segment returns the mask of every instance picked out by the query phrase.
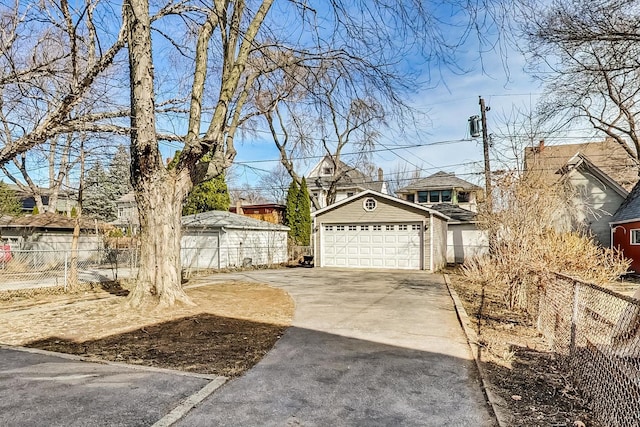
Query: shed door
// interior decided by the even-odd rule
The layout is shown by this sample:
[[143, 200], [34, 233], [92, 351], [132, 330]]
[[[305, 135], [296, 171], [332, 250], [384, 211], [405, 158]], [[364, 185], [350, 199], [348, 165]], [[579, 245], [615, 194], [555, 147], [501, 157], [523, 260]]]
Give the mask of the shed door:
[[422, 252], [421, 223], [400, 223], [390, 224], [380, 223], [352, 224], [346, 223], [344, 224], [324, 224], [322, 232], [322, 266], [333, 267], [369, 268], [412, 269], [421, 269]]

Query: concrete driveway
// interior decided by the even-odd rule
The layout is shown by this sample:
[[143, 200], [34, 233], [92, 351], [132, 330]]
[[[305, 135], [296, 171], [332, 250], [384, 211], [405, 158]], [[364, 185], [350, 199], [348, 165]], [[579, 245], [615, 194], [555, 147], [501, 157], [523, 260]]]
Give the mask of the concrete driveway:
[[283, 269], [212, 275], [201, 282], [256, 281], [283, 288], [293, 296], [297, 307], [293, 325], [261, 362], [243, 376], [218, 388], [225, 379], [119, 365], [88, 363], [72, 357], [0, 347], [0, 425], [33, 426], [45, 425], [74, 426], [166, 426], [170, 425], [191, 426], [491, 426], [496, 424], [489, 412], [468, 346], [441, 276], [418, 272], [309, 269]]
[[226, 384], [184, 417], [177, 425], [186, 426], [235, 425], [296, 426], [376, 426], [491, 426], [496, 424], [489, 412], [470, 352], [442, 277], [421, 272], [309, 269], [285, 269], [210, 276], [206, 281], [257, 281], [284, 289], [294, 297], [296, 309], [293, 325], [267, 356], [254, 368], [242, 377]]

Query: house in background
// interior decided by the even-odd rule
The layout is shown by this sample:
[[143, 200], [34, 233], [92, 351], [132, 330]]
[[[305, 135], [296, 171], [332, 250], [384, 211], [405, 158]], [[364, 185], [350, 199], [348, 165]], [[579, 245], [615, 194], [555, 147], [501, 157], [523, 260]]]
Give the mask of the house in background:
[[537, 174], [542, 181], [548, 184], [567, 185], [571, 196], [570, 205], [572, 210], [565, 218], [567, 225], [574, 229], [587, 229], [602, 246], [611, 247], [611, 233], [609, 225], [614, 214], [622, 204], [627, 196], [628, 192], [638, 180], [638, 163], [616, 142], [608, 138], [606, 141], [554, 146], [545, 146], [543, 141], [536, 147], [525, 148], [525, 174]]
[[117, 219], [111, 222], [111, 224], [131, 234], [137, 234], [140, 226], [136, 200], [135, 202], [135, 193], [131, 192], [122, 196], [116, 200]]
[[[56, 212], [70, 216], [73, 208], [77, 206], [76, 194], [72, 192], [59, 189], [56, 204]], [[16, 184], [7, 183], [8, 188], [13, 191], [20, 201], [22, 205], [22, 211], [25, 213], [32, 213], [36, 205], [35, 199], [31, 193], [23, 190]], [[46, 212], [49, 205], [51, 197], [51, 190], [44, 188], [39, 188], [43, 204]]]
[[478, 209], [478, 203], [483, 200], [483, 188], [455, 176], [456, 174], [440, 171], [425, 178], [420, 179], [411, 184], [396, 191], [397, 196], [404, 200], [429, 207], [435, 205], [444, 203], [453, 205], [476, 213]]
[[372, 190], [383, 194], [387, 194], [387, 186], [384, 180], [382, 169], [378, 170], [378, 180], [373, 180], [362, 172], [355, 168], [348, 165], [340, 160], [336, 161], [330, 156], [326, 154], [312, 169], [306, 178], [309, 193], [311, 197], [316, 199], [320, 208], [327, 207], [327, 199], [332, 185], [335, 181], [335, 203], [345, 199], [366, 190]]

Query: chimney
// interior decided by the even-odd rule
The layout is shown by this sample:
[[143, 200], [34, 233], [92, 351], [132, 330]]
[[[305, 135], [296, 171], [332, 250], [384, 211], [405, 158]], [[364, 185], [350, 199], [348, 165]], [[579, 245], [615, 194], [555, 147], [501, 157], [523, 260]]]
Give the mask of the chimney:
[[384, 179], [383, 169], [382, 168], [378, 168], [378, 181], [383, 181]]
[[243, 215], [242, 203], [242, 199], [238, 199], [236, 202], [236, 214]]
[[542, 152], [542, 149], [543, 151], [545, 145], [544, 143], [544, 139], [541, 139], [539, 142], [538, 152]]

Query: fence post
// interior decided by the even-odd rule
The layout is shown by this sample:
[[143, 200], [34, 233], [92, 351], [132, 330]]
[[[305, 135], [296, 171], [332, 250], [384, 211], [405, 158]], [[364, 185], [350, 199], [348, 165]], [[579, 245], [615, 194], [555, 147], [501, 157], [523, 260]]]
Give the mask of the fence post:
[[68, 281], [68, 252], [65, 252], [64, 267], [64, 289], [65, 293], [67, 291]]
[[579, 309], [578, 286], [579, 286], [576, 281], [572, 281], [573, 297], [572, 309], [571, 326], [570, 345], [569, 352], [569, 356], [573, 357], [575, 353], [576, 341], [576, 333], [578, 318]]

